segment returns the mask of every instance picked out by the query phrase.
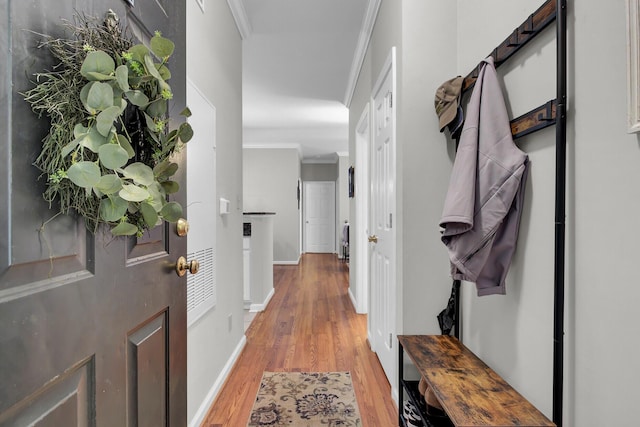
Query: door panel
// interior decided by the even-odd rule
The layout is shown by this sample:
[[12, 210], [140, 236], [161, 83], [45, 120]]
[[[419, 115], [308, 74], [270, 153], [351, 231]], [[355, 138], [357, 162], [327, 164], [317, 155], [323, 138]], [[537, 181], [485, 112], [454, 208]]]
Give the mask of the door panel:
[[[0, 164], [0, 369], [0, 426], [181, 426], [186, 424], [186, 277], [179, 278], [173, 270], [176, 259], [186, 253], [186, 238], [179, 238], [170, 224], [163, 224], [140, 238], [113, 238], [107, 230], [99, 230], [95, 236], [87, 231], [82, 220], [72, 215], [56, 215], [56, 205], [51, 210], [42, 197], [44, 186], [32, 164], [40, 150], [40, 142], [48, 130], [48, 119], [34, 116], [20, 93], [32, 87], [33, 74], [53, 66], [47, 49], [36, 49], [40, 33], [63, 36], [60, 18], [73, 20], [74, 10], [102, 17], [110, 8], [116, 12], [122, 23], [149, 35], [157, 29], [176, 43], [176, 53], [169, 61], [174, 95], [170, 109], [173, 118], [185, 107], [185, 1], [136, 0], [133, 10], [120, 0], [56, 0], [54, 12], [51, 3], [43, 0], [0, 0], [0, 67], [5, 78], [0, 80]], [[185, 207], [185, 160], [177, 156], [180, 168], [176, 177], [184, 191], [170, 197]]]
[[127, 351], [128, 367], [128, 393], [129, 399], [128, 403], [129, 425], [143, 427], [157, 427], [166, 426], [166, 402], [168, 394], [166, 375], [167, 369], [166, 362], [168, 358], [168, 333], [166, 325], [166, 311], [164, 311], [137, 330], [129, 335]]

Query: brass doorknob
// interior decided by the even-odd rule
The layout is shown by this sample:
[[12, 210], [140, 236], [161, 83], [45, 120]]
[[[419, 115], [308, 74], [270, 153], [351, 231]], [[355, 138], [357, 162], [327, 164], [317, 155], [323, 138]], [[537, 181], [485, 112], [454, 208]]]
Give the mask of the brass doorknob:
[[188, 270], [192, 274], [198, 273], [200, 266], [198, 260], [193, 260], [189, 262], [181, 255], [176, 262], [175, 270], [177, 274], [181, 277], [185, 275]]
[[377, 243], [378, 241], [378, 237], [375, 235], [370, 235], [372, 236], [368, 236], [368, 241], [370, 242]]

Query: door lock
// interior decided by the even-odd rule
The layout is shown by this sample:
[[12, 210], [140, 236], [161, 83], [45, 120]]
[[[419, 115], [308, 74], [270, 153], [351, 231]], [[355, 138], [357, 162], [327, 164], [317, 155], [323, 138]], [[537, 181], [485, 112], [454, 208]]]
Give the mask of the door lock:
[[179, 218], [176, 224], [176, 234], [181, 237], [183, 237], [188, 234], [189, 228], [189, 224], [187, 220], [183, 218]]

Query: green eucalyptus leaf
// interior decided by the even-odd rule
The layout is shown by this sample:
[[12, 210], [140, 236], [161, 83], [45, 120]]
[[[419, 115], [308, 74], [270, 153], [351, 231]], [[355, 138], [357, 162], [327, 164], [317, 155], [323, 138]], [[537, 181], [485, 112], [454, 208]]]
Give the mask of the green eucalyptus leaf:
[[160, 214], [163, 218], [165, 220], [172, 223], [176, 221], [181, 218], [182, 214], [182, 208], [180, 204], [176, 202], [169, 202], [162, 207]]
[[115, 222], [120, 220], [127, 212], [128, 202], [120, 197], [116, 196], [112, 196], [101, 199], [100, 204], [100, 217], [108, 222]]
[[150, 103], [147, 107], [145, 111], [152, 117], [158, 118], [162, 118], [166, 116], [167, 110], [167, 106], [168, 104], [166, 100], [159, 98]]
[[94, 189], [98, 189], [102, 194], [108, 195], [113, 194], [119, 192], [122, 188], [122, 181], [120, 177], [116, 174], [108, 174], [101, 176], [99, 182], [95, 185]]
[[162, 79], [158, 79], [158, 85], [160, 92], [165, 91], [172, 92], [171, 87], [169, 84]]
[[178, 169], [179, 165], [171, 162], [167, 159], [155, 166], [154, 169], [154, 173], [158, 181], [163, 181], [174, 175]]
[[145, 93], [139, 90], [131, 90], [124, 93], [126, 97], [132, 104], [137, 106], [141, 108], [145, 108], [149, 102], [149, 98], [145, 94]]
[[121, 114], [121, 110], [120, 106], [112, 106], [105, 109], [98, 114], [96, 122], [96, 127], [99, 133], [105, 137], [107, 137], [112, 129], [114, 122]]
[[98, 82], [92, 81], [83, 86], [83, 87], [80, 92], [80, 99], [83, 105], [87, 111], [91, 114], [96, 114], [97, 112], [94, 108], [90, 107], [87, 102], [88, 100], [88, 95], [90, 90], [93, 85], [97, 83]]
[[115, 62], [108, 54], [102, 51], [90, 51], [87, 55], [81, 67], [80, 72], [82, 76], [89, 80], [99, 80], [94, 76], [104, 75], [108, 76], [114, 72], [115, 68]]
[[148, 228], [153, 228], [157, 224], [159, 216], [157, 212], [154, 207], [150, 204], [143, 201], [140, 205], [140, 210], [142, 214], [144, 221]]
[[74, 137], [77, 138], [85, 134], [90, 130], [88, 129], [90, 128], [86, 127], [80, 123], [79, 123], [75, 125], [73, 133], [74, 133]]
[[69, 143], [62, 148], [60, 155], [63, 157], [65, 157], [75, 149], [79, 144], [79, 143], [78, 139], [75, 139]]
[[123, 188], [120, 190], [119, 195], [124, 199], [131, 202], [140, 202], [145, 200], [149, 198], [150, 196], [149, 192], [145, 189], [135, 185], [131, 184], [123, 184]]
[[128, 49], [128, 52], [132, 54], [132, 59], [141, 63], [144, 63], [144, 57], [149, 54], [149, 49], [145, 46], [141, 44], [137, 44]]
[[175, 49], [175, 45], [172, 41], [168, 39], [158, 35], [154, 35], [150, 41], [150, 47], [152, 51], [157, 57], [161, 59], [165, 59], [172, 55]]
[[100, 162], [103, 166], [109, 169], [115, 170], [124, 166], [127, 162], [129, 158], [127, 151], [118, 144], [106, 144], [101, 146], [98, 153]]
[[100, 168], [93, 162], [84, 161], [75, 163], [67, 170], [67, 177], [76, 185], [86, 189], [90, 189], [96, 185], [99, 181], [101, 176]]
[[127, 65], [121, 65], [116, 68], [115, 73], [117, 82], [120, 89], [125, 92], [130, 90], [128, 78], [129, 71]]
[[114, 106], [118, 106], [122, 104], [123, 98], [122, 100], [123, 96], [124, 93], [118, 84], [114, 84], [113, 86], [112, 84], [113, 96], [113, 104]]
[[146, 127], [152, 130], [155, 130], [156, 126], [154, 121], [152, 117], [150, 115], [145, 112], [144, 113]]
[[161, 183], [162, 188], [165, 190], [166, 194], [173, 194], [178, 192], [180, 187], [178, 183], [174, 181], [165, 181]]
[[182, 142], [186, 143], [192, 139], [194, 133], [192, 128], [190, 124], [188, 123], [182, 123], [179, 128], [178, 136]]
[[101, 111], [113, 106], [113, 89], [109, 84], [100, 82], [95, 82], [90, 88], [87, 94], [87, 100], [86, 102], [87, 106], [93, 110]]
[[165, 196], [164, 191], [161, 186], [156, 183], [146, 188], [150, 195], [150, 199], [146, 201], [158, 212], [161, 210], [165, 202], [164, 198]]
[[150, 55], [145, 55], [144, 59], [145, 69], [146, 69], [148, 74], [149, 74], [159, 81], [162, 81], [162, 78], [158, 71], [154, 62]]
[[135, 155], [135, 152], [130, 142], [124, 135], [118, 134], [117, 137], [117, 141], [120, 146], [127, 152], [129, 160], [130, 159]]
[[138, 227], [132, 224], [125, 222], [121, 222], [116, 226], [111, 229], [111, 233], [115, 236], [132, 235], [136, 235], [138, 232]]
[[86, 133], [82, 134], [76, 139], [81, 146], [88, 149], [94, 153], [98, 153], [100, 147], [107, 143], [107, 138], [99, 133], [95, 126], [90, 126], [92, 127], [88, 128]]
[[148, 186], [152, 184], [155, 179], [153, 171], [150, 167], [141, 162], [137, 162], [129, 165], [122, 171], [123, 175], [127, 178], [132, 179], [136, 183], [140, 185]]
[[86, 79], [87, 77], [87, 80], [94, 81], [107, 81], [117, 79], [114, 76], [100, 73], [96, 72], [87, 72], [85, 76]]
[[169, 80], [171, 77], [171, 73], [169, 69], [164, 65], [160, 65], [158, 69], [158, 71], [164, 81]]
[[189, 107], [185, 107], [180, 114], [181, 115], [188, 118], [192, 116], [192, 113]]

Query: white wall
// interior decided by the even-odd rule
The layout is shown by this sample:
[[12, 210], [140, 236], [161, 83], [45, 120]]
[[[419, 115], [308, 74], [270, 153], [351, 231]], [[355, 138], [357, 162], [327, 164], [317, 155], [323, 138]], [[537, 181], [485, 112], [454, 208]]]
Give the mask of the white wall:
[[230, 366], [230, 362], [244, 343], [242, 280], [243, 274], [242, 259], [242, 143], [241, 40], [226, 2], [205, 2], [205, 14], [194, 0], [188, 0], [187, 5], [187, 74], [190, 79], [216, 108], [217, 116], [217, 172], [217, 195], [231, 200], [231, 213], [223, 218], [212, 212], [216, 218], [217, 236], [215, 244], [217, 255], [217, 305], [188, 329], [188, 420], [191, 425], [198, 425], [206, 413]]
[[274, 223], [274, 247], [273, 254], [275, 264], [297, 264], [300, 256], [300, 219], [296, 195], [296, 187], [301, 174], [299, 153], [297, 149], [289, 148], [266, 149], [260, 148], [244, 148], [244, 167], [243, 181], [244, 189], [244, 212], [275, 212]]
[[[627, 101], [625, 1], [569, 0], [569, 49], [568, 173], [564, 425], [592, 427], [637, 424], [635, 410], [640, 394], [637, 384], [640, 375], [637, 310], [640, 292], [634, 277], [640, 233], [634, 226], [619, 225], [616, 214], [635, 219], [640, 213], [640, 136], [626, 134]], [[439, 333], [435, 316], [445, 306], [450, 287], [446, 250], [440, 242], [437, 228], [453, 158], [452, 142], [438, 132], [432, 96], [440, 83], [458, 74], [466, 74], [542, 4], [542, 0], [431, 1], [409, 0], [400, 3], [384, 1], [350, 110], [350, 153], [355, 153], [355, 126], [379, 69], [380, 59], [392, 43], [399, 45], [398, 133], [401, 236], [401, 322], [397, 333]], [[463, 283], [463, 337], [466, 344], [543, 412], [551, 418], [552, 346], [555, 127], [550, 128], [516, 141], [530, 156], [531, 166], [518, 247], [507, 282], [507, 296], [476, 297], [474, 284]], [[510, 115], [515, 117], [555, 97], [555, 31], [551, 27], [499, 70]], [[401, 37], [391, 27], [401, 12]]]

